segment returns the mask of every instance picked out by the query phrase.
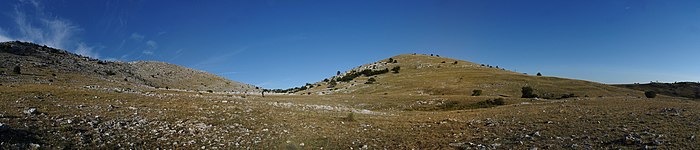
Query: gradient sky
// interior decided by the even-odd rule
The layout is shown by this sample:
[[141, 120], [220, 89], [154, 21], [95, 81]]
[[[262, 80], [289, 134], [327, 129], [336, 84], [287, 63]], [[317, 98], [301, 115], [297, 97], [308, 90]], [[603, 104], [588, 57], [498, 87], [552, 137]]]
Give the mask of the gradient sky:
[[0, 41], [13, 40], [31, 41], [102, 59], [122, 61], [150, 60], [167, 62], [210, 72], [230, 79], [268, 88], [287, 88], [315, 82], [357, 66], [404, 53], [432, 53], [447, 57], [500, 66], [510, 70], [532, 74], [541, 72], [545, 75], [588, 80], [606, 83], [700, 81], [700, 0], [587, 0], [583, 1], [557, 0], [514, 0], [510, 1], [492, 0], [430, 0], [417, 1], [409, 0], [327, 1], [323, 0], [303, 1], [252, 0], [246, 1], [213, 0], [201, 1], [188, 0], [176, 1], [136, 0], [1, 0], [0, 6]]

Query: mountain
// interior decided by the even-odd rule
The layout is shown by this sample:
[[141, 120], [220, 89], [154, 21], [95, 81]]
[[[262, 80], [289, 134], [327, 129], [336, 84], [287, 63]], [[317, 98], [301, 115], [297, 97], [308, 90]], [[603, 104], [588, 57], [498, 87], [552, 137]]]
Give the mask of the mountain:
[[[592, 97], [605, 96], [643, 96], [641, 92], [623, 88], [587, 81], [554, 77], [528, 75], [507, 70], [497, 67], [443, 57], [418, 54], [404, 54], [357, 67], [348, 71], [312, 84], [308, 84], [298, 89], [298, 94], [395, 94], [418, 95], [471, 95], [474, 90], [482, 90], [482, 95], [491, 96], [520, 97], [522, 88], [528, 86], [534, 88], [534, 93], [545, 98], [558, 98], [570, 96], [588, 96]], [[398, 74], [391, 70], [395, 67], [399, 67]], [[374, 81], [369, 82], [371, 77]]]
[[628, 88], [643, 91], [653, 91], [657, 93], [670, 96], [683, 97], [689, 98], [700, 99], [700, 83], [692, 82], [688, 82], [666, 83], [660, 83], [652, 82], [654, 83], [642, 84], [625, 84], [615, 85], [613, 86]]
[[28, 75], [36, 78], [24, 78], [16, 76], [8, 76], [0, 80], [36, 82], [47, 82], [55, 80], [47, 77], [53, 76], [70, 77], [65, 80], [79, 80], [87, 78], [118, 84], [138, 85], [150, 87], [196, 91], [241, 92], [254, 92], [261, 91], [256, 87], [251, 85], [229, 80], [206, 72], [183, 67], [163, 62], [146, 62], [142, 61], [134, 62], [119, 62], [105, 61], [82, 56], [63, 50], [52, 48], [31, 43], [14, 41], [16, 42], [6, 42], [0, 43], [0, 59], [4, 60], [0, 64], [0, 74], [11, 75], [15, 66], [19, 66], [23, 75]]

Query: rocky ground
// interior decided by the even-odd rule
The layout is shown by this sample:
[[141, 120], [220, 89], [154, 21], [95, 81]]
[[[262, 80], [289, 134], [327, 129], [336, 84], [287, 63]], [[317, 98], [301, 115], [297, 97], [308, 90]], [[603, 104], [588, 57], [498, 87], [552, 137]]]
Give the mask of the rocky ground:
[[[363, 149], [504, 149], [510, 148], [525, 149], [611, 149], [615, 148], [648, 149], [698, 148], [700, 144], [696, 137], [699, 132], [700, 115], [698, 102], [679, 99], [651, 99], [632, 97], [588, 98], [574, 98], [562, 100], [506, 99], [507, 104], [495, 107], [455, 110], [439, 110], [448, 101], [459, 101], [467, 104], [476, 103], [493, 97], [433, 96], [336, 95], [331, 96], [254, 96], [188, 92], [153, 89], [135, 89], [127, 90], [115, 87], [80, 85], [57, 85], [20, 83], [4, 83], [0, 88], [2, 105], [0, 109], [0, 146], [5, 149], [26, 149], [31, 148], [46, 149], [139, 148], [154, 149]], [[439, 108], [426, 111], [416, 109], [428, 107]]]
[[[0, 149], [699, 149], [700, 143], [697, 138], [700, 132], [700, 103], [691, 99], [670, 97], [662, 95], [652, 99], [641, 97], [642, 92], [608, 86], [591, 82], [549, 77], [534, 77], [482, 67], [465, 71], [457, 66], [451, 68], [460, 74], [437, 74], [444, 87], [434, 86], [428, 80], [414, 85], [402, 84], [414, 82], [413, 75], [433, 79], [430, 72], [443, 70], [436, 68], [428, 71], [408, 68], [398, 74], [386, 73], [374, 85], [361, 84], [364, 89], [401, 85], [436, 91], [448, 90], [452, 92], [401, 93], [404, 89], [396, 89], [388, 94], [384, 92], [296, 95], [273, 94], [259, 95], [254, 87], [233, 87], [239, 89], [249, 89], [253, 93], [155, 87], [151, 84], [180, 83], [166, 77], [189, 78], [188, 73], [169, 73], [173, 69], [155, 69], [160, 63], [142, 63], [142, 70], [133, 70], [127, 63], [105, 62], [75, 55], [63, 51], [31, 44], [10, 42], [0, 44], [0, 114]], [[541, 84], [537, 90], [571, 92], [580, 96], [558, 99], [530, 99], [512, 97], [523, 84], [534, 85]], [[490, 77], [489, 71], [512, 76], [495, 76], [485, 83], [476, 84], [456, 76], [475, 73]], [[443, 58], [407, 55], [423, 65], [425, 57], [439, 65]], [[469, 91], [474, 84], [485, 90], [483, 96], [468, 96]], [[209, 87], [197, 80], [188, 80], [187, 84], [199, 82], [199, 87]], [[406, 58], [393, 65], [411, 63]], [[14, 72], [14, 66], [21, 66], [21, 73]], [[201, 75], [205, 79], [220, 80], [207, 75]], [[472, 76], [474, 82], [487, 79]], [[519, 79], [517, 84], [511, 83], [511, 79]], [[195, 71], [175, 66], [170, 66], [188, 71]], [[338, 83], [345, 86], [353, 83]], [[461, 61], [454, 65], [467, 63]]]

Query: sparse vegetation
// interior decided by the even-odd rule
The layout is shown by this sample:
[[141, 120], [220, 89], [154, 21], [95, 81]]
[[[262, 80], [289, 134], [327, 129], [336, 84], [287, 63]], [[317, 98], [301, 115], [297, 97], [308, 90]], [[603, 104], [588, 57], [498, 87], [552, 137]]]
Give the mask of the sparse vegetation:
[[655, 91], [647, 91], [644, 93], [647, 98], [655, 98], [657, 94]]
[[369, 76], [367, 77], [372, 76], [382, 74], [389, 72], [389, 69], [377, 70], [366, 69], [360, 72], [354, 72], [354, 71], [344, 76], [337, 79], [337, 81], [342, 82], [347, 82], [352, 80], [362, 75]]
[[522, 87], [521, 91], [522, 95], [521, 98], [537, 98], [538, 96], [538, 95], [533, 93], [534, 91], [534, 89], [528, 86], [526, 87]]
[[482, 90], [473, 90], [472, 93], [471, 97], [472, 96], [480, 96], [482, 94]]

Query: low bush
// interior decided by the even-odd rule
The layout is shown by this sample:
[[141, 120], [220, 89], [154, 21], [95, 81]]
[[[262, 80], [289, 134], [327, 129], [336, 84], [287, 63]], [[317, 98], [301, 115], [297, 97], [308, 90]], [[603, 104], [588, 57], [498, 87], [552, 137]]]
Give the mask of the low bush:
[[522, 87], [521, 93], [522, 93], [521, 99], [522, 98], [537, 98], [538, 96], [538, 95], [533, 93], [534, 91], [534, 89], [528, 86], [526, 87]]
[[392, 73], [399, 73], [400, 68], [401, 70], [400, 66], [396, 66], [394, 67], [390, 70], [394, 72]]
[[20, 66], [15, 66], [13, 69], [13, 73], [17, 74], [21, 74], [21, 70]]
[[367, 84], [372, 84], [377, 81], [375, 80], [377, 79], [371, 78], [370, 78], [367, 80], [368, 81], [364, 83]]
[[482, 90], [473, 90], [472, 93], [471, 97], [472, 96], [480, 96], [482, 94]]
[[655, 98], [657, 94], [655, 91], [647, 91], [644, 93], [647, 98]]

